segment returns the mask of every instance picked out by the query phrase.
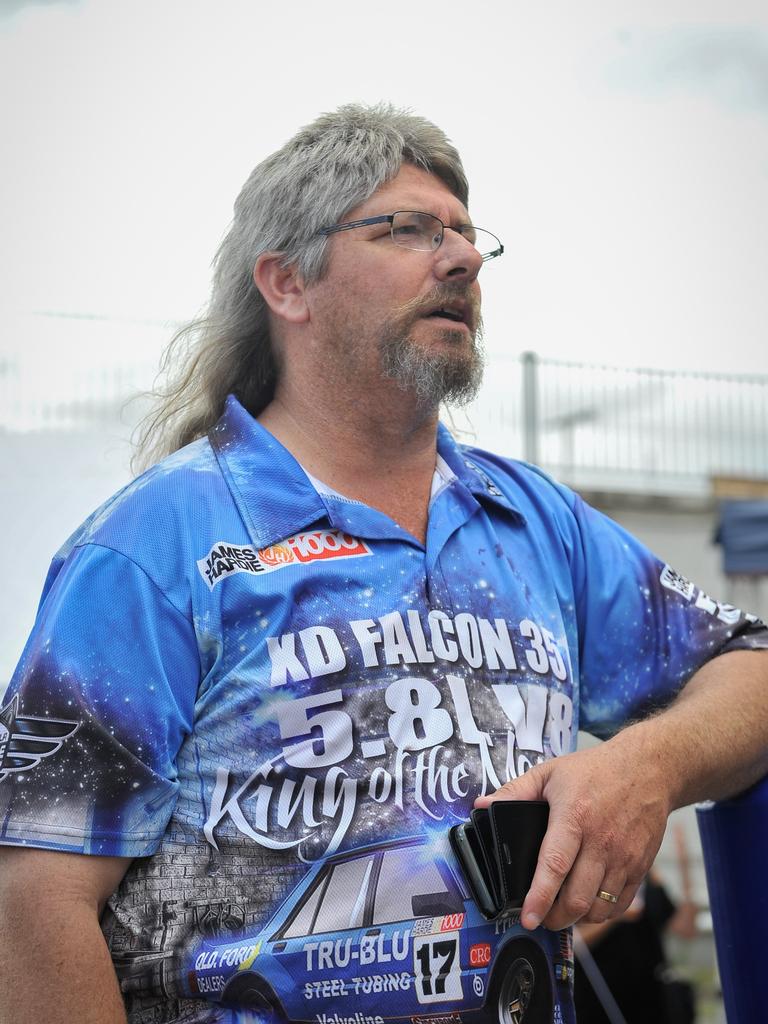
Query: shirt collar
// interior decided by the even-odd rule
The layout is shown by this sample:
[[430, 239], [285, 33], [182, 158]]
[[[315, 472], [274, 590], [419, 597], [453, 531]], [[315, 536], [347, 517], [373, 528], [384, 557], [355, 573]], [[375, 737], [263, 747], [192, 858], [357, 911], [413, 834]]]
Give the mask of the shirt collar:
[[[344, 502], [319, 493], [297, 460], [278, 440], [248, 413], [233, 395], [227, 398], [224, 414], [209, 433], [209, 439], [221, 470], [253, 543], [260, 550], [312, 526], [330, 522], [332, 527], [349, 531], [352, 525], [347, 516]], [[437, 451], [458, 481], [482, 504], [492, 504], [504, 509], [523, 523], [523, 518], [491, 478], [454, 439], [444, 424], [438, 424]], [[391, 521], [374, 510], [367, 510], [371, 513], [366, 536], [393, 535]], [[394, 531], [408, 538], [408, 534], [396, 527]]]
[[457, 443], [446, 426], [439, 422], [437, 438], [437, 451], [458, 479], [481, 504], [499, 507], [509, 513], [521, 524], [525, 524], [525, 517], [486, 470], [478, 463], [481, 453]]
[[285, 447], [247, 412], [233, 395], [227, 398], [224, 414], [209, 433], [209, 439], [223, 475], [255, 546], [259, 549], [272, 545], [328, 517], [326, 505], [297, 461]]

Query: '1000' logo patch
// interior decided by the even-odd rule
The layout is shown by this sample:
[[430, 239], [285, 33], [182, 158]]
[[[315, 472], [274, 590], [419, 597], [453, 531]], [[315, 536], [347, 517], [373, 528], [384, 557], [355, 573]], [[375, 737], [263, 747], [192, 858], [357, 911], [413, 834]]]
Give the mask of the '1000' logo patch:
[[366, 543], [342, 531], [334, 530], [316, 530], [294, 535], [274, 545], [258, 550], [253, 545], [244, 546], [236, 545], [221, 541], [214, 544], [207, 555], [196, 563], [201, 574], [211, 590], [218, 582], [235, 573], [242, 572], [257, 574], [268, 573], [293, 564], [304, 564], [326, 559], [359, 557], [371, 554], [371, 550]]

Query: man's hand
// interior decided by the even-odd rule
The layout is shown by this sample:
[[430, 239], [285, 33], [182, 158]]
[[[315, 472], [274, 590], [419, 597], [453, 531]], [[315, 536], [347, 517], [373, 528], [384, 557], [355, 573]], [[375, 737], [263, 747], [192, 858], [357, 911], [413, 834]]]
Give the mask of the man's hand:
[[[694, 801], [732, 797], [768, 774], [768, 651], [738, 651], [722, 655], [707, 663], [691, 678], [672, 705], [663, 712], [628, 727], [600, 746], [556, 758], [531, 768], [524, 776], [506, 783], [495, 794], [477, 799], [476, 806], [486, 806], [495, 799], [547, 800], [550, 807], [549, 826], [541, 848], [537, 869], [522, 911], [522, 924], [529, 929], [541, 924], [557, 930], [580, 920], [600, 922], [624, 913], [660, 847], [669, 812]], [[601, 890], [619, 897], [615, 904], [598, 897]]]
[[3, 954], [0, 958], [0, 1023], [14, 1024], [125, 1024], [126, 1015], [115, 972], [99, 924], [100, 911], [130, 865], [130, 859], [88, 856], [27, 848], [0, 847], [0, 933], [3, 937]]
[[[550, 810], [548, 831], [541, 847], [537, 869], [522, 911], [522, 925], [531, 929], [542, 923], [550, 929], [560, 929], [579, 921], [600, 922], [623, 914], [629, 907], [639, 885], [656, 856], [671, 808], [667, 789], [644, 778], [642, 762], [632, 761], [633, 746], [613, 740], [603, 745], [550, 760], [529, 770], [525, 775], [502, 786], [495, 794], [477, 799], [476, 806], [485, 806], [498, 799], [547, 800]], [[597, 897], [600, 890], [619, 897], [615, 904]]]

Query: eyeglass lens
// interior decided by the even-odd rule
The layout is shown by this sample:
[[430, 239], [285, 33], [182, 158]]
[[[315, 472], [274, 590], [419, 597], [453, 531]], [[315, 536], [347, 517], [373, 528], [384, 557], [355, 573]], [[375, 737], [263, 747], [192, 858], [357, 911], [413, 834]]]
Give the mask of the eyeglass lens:
[[[417, 250], [432, 251], [438, 248], [443, 239], [443, 225], [439, 219], [429, 214], [406, 211], [401, 211], [394, 214], [391, 226], [391, 235], [394, 242], [403, 247]], [[467, 225], [457, 229], [484, 257], [498, 251], [499, 245], [498, 240], [489, 232]]]

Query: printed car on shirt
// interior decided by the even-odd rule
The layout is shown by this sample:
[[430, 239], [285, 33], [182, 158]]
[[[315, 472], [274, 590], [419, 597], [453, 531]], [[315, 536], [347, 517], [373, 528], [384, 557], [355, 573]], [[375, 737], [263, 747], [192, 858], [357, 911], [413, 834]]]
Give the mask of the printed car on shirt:
[[422, 836], [369, 846], [331, 857], [314, 866], [262, 931], [253, 937], [225, 944], [207, 944], [196, 953], [189, 977], [190, 993], [256, 1012], [263, 1022], [311, 1021], [315, 1024], [381, 1024], [389, 1022], [485, 1020], [509, 1024], [552, 1019], [555, 985], [569, 984], [574, 972], [569, 942], [563, 946], [559, 933], [527, 933], [516, 916], [496, 923], [485, 920], [471, 899], [445, 839]]

